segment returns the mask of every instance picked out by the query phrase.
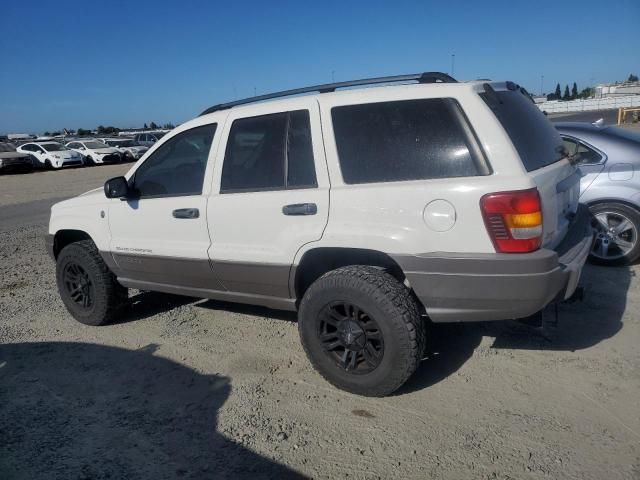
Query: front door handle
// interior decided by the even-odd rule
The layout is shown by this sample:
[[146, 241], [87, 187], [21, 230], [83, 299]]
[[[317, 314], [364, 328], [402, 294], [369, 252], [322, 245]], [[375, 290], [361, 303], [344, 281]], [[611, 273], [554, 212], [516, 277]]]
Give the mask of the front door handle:
[[284, 215], [298, 216], [305, 215], [315, 215], [317, 212], [317, 205], [314, 203], [302, 203], [300, 204], [292, 204], [283, 206], [282, 211]]
[[183, 208], [181, 209], [177, 209], [172, 212], [174, 218], [181, 219], [194, 219], [199, 218], [199, 209], [195, 208]]

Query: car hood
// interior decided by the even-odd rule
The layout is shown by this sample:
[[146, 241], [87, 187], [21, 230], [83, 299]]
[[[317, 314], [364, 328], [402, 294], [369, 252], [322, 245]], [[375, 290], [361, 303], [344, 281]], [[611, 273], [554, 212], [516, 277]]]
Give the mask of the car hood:
[[108, 202], [108, 200], [105, 195], [103, 186], [98, 188], [88, 191], [77, 196], [57, 203], [52, 206], [52, 210], [66, 209], [89, 205], [102, 204]]
[[105, 148], [101, 148], [90, 150], [90, 151], [95, 153], [102, 154], [119, 153], [118, 149], [114, 147], [103, 147]]
[[48, 152], [53, 156], [56, 157], [56, 156], [62, 159], [74, 159], [78, 157], [78, 153], [74, 151], [56, 151], [52, 152]]

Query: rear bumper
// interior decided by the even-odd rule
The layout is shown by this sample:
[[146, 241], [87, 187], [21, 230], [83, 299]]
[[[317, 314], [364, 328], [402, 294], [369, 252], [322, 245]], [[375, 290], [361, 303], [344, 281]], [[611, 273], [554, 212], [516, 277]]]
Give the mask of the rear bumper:
[[582, 205], [564, 240], [555, 250], [543, 249], [527, 254], [458, 254], [440, 253], [409, 256], [397, 254], [394, 258], [403, 270], [414, 291], [425, 307], [427, 313], [433, 322], [455, 322], [515, 319], [530, 316], [551, 303], [569, 298], [575, 291], [585, 262], [592, 246], [593, 236], [588, 209]]

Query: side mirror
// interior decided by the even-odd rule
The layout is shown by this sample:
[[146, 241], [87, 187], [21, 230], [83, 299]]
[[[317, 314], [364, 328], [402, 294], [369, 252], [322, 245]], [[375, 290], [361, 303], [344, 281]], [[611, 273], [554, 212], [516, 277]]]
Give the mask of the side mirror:
[[108, 198], [126, 198], [130, 191], [126, 178], [122, 176], [118, 176], [110, 179], [105, 182], [104, 187], [105, 196]]

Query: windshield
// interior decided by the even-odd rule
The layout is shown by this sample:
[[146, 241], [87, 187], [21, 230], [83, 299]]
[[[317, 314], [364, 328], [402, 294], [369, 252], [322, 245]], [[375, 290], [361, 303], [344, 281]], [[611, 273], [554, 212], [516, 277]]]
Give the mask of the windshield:
[[157, 139], [158, 139], [162, 138], [165, 134], [164, 132], [156, 132], [152, 134]]
[[104, 143], [96, 141], [91, 141], [93, 142], [85, 142], [84, 144], [86, 148], [91, 149], [102, 149], [108, 147]]
[[111, 146], [128, 147], [134, 146], [134, 144], [132, 140], [106, 140], [106, 143]]
[[490, 85], [486, 84], [484, 93], [479, 94], [493, 112], [510, 138], [519, 155], [524, 166], [529, 172], [557, 162], [566, 156], [561, 137], [550, 122], [531, 100], [518, 90], [494, 90]]
[[12, 144], [6, 143], [0, 143], [0, 152], [12, 152], [16, 151], [16, 149]]
[[45, 144], [40, 144], [41, 147], [50, 152], [59, 151], [63, 151], [68, 150], [68, 148], [61, 144], [55, 143], [49, 143]]

